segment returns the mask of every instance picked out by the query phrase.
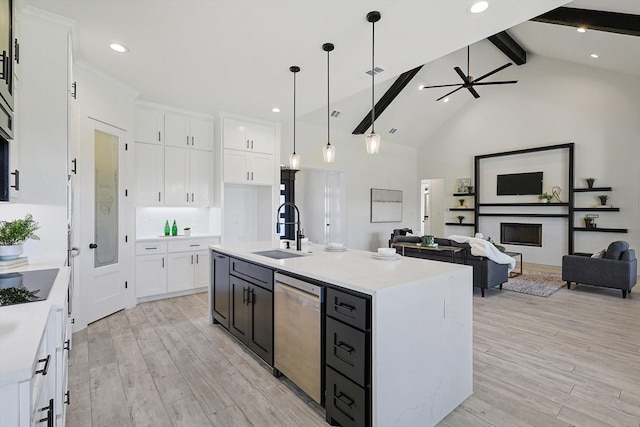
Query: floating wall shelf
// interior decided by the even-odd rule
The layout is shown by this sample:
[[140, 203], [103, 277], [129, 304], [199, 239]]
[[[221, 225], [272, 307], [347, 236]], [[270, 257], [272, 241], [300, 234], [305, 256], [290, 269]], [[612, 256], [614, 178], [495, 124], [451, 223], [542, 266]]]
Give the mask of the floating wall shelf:
[[471, 208], [467, 207], [463, 208], [457, 208], [453, 207], [455, 208], [449, 208], [450, 211], [475, 211], [475, 208]]
[[566, 214], [540, 214], [518, 213], [479, 213], [478, 216], [493, 217], [535, 217], [558, 218], [566, 218], [570, 215]]
[[595, 187], [591, 188], [574, 188], [574, 192], [599, 192], [612, 191], [612, 187]]
[[574, 208], [574, 211], [591, 212], [596, 212], [594, 211], [603, 212], [607, 211], [612, 212], [619, 212], [621, 208], [609, 208], [596, 207], [592, 208]]
[[455, 193], [452, 195], [458, 197], [467, 196], [473, 196], [476, 194], [473, 192], [471, 193]]
[[450, 226], [470, 226], [475, 227], [475, 224], [473, 223], [464, 223], [450, 222], [446, 222], [445, 225]]
[[589, 228], [589, 229], [582, 227], [575, 227], [574, 230], [576, 231], [595, 232], [599, 232], [620, 233], [627, 233], [629, 229], [617, 228]]
[[564, 206], [568, 206], [568, 203], [539, 203], [534, 202], [532, 203], [482, 203], [477, 206], [484, 207], [510, 207], [531, 206], [548, 207], [553, 206], [560, 207]]

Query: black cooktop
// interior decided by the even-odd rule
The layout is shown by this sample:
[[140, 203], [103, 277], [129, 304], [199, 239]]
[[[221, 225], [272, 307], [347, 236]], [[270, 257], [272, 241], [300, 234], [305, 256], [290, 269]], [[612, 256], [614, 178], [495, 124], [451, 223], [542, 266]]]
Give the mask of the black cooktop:
[[[9, 305], [46, 300], [57, 276], [59, 269], [47, 269], [43, 270], [38, 270], [9, 273], [0, 273], [0, 292], [2, 296], [0, 300], [0, 305]], [[15, 294], [11, 294], [11, 291], [23, 289], [22, 288], [35, 293], [35, 298], [27, 300], [22, 300], [15, 298]]]

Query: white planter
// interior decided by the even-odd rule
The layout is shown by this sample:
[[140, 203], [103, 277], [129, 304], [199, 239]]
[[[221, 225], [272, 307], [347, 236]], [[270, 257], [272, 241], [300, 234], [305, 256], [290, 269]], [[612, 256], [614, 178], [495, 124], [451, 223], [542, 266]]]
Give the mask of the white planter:
[[0, 245], [0, 260], [10, 260], [18, 258], [23, 252], [23, 244], [18, 244], [14, 245], [4, 246]]

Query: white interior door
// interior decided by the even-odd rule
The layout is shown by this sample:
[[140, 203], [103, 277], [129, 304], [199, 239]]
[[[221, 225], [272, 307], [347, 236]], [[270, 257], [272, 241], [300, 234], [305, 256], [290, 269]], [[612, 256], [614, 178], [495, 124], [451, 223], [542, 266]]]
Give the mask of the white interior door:
[[81, 278], [79, 282], [84, 303], [82, 308], [88, 324], [124, 308], [126, 304], [125, 282], [122, 278], [124, 246], [124, 240], [122, 231], [124, 206], [124, 180], [125, 172], [124, 157], [125, 131], [91, 119], [86, 117], [80, 142], [82, 159], [81, 196], [79, 222], [80, 222], [82, 250], [80, 254]]

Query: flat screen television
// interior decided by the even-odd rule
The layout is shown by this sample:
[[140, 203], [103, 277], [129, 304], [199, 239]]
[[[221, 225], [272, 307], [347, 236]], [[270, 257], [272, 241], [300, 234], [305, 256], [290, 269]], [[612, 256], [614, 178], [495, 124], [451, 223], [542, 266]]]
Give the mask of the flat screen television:
[[543, 180], [543, 172], [527, 172], [529, 173], [506, 174], [497, 176], [497, 195], [537, 195], [542, 194]]

